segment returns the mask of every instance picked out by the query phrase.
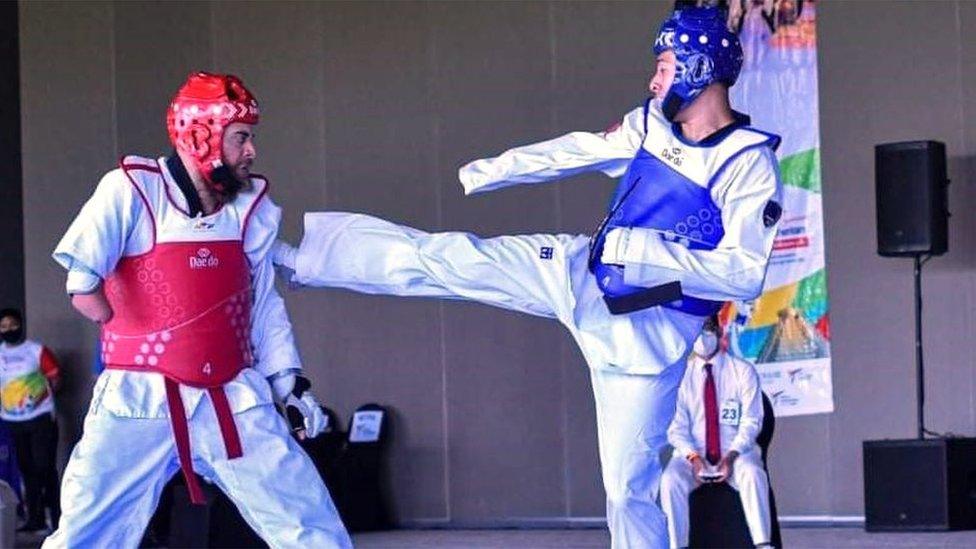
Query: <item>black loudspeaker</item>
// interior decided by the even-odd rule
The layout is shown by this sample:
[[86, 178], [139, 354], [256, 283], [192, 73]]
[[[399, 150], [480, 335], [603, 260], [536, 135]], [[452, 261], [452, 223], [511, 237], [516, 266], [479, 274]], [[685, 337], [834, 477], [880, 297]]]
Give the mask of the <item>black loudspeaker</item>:
[[867, 531], [919, 531], [976, 529], [976, 438], [947, 438], [943, 439], [925, 439], [865, 441], [863, 447], [865, 498], [865, 526]]
[[883, 256], [908, 256], [924, 254], [941, 255], [947, 251], [948, 245], [947, 171], [945, 145], [935, 141], [915, 141], [875, 145], [875, 168], [878, 253]]

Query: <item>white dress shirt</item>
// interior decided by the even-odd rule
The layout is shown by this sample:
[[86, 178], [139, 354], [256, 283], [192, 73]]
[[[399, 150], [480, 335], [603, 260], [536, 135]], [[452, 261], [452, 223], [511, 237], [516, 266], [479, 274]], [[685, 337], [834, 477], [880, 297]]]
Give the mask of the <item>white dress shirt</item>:
[[[719, 414], [719, 435], [721, 455], [725, 455], [732, 449], [742, 455], [757, 449], [756, 438], [761, 428], [764, 414], [759, 377], [752, 364], [721, 351], [709, 360], [716, 387], [716, 402]], [[707, 375], [705, 367], [706, 361], [693, 354], [679, 388], [675, 416], [668, 430], [668, 442], [675, 448], [675, 456], [688, 456], [694, 453], [704, 457], [706, 453], [706, 424], [704, 390]], [[737, 425], [733, 425], [732, 416], [737, 416]]]

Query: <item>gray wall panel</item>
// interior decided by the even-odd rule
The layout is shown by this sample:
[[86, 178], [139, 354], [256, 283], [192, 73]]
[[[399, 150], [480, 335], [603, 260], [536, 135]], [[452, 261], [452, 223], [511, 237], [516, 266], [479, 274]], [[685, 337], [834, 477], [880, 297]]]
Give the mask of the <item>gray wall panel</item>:
[[445, 228], [470, 230], [486, 235], [526, 233], [553, 228], [555, 217], [551, 215], [556, 193], [553, 187], [515, 188], [466, 198], [457, 179], [457, 169], [469, 161], [498, 154], [511, 147], [551, 137], [548, 94], [550, 87], [550, 64], [547, 34], [548, 11], [544, 3], [435, 3], [430, 6], [432, 25], [431, 32], [435, 41], [432, 92], [438, 127], [438, 177], [442, 191], [443, 220]]
[[51, 260], [51, 253], [71, 220], [94, 189], [101, 176], [117, 162], [112, 35], [114, 16], [112, 6], [106, 3], [22, 3], [20, 7], [22, 128], [24, 188], [25, 278], [30, 336], [52, 346], [63, 363], [65, 384], [57, 400], [61, 422], [62, 453], [70, 448], [80, 431], [81, 419], [90, 396], [91, 362], [97, 337], [95, 327], [72, 312], [64, 290], [64, 271]]
[[[562, 332], [554, 322], [523, 317], [474, 305], [447, 304], [445, 308], [445, 357], [447, 369], [451, 518], [480, 521], [495, 516], [547, 516], [564, 512], [559, 351]], [[507, 232], [526, 233], [556, 226], [553, 210], [555, 191], [551, 188], [510, 189], [475, 198], [463, 198], [456, 170], [462, 163], [549, 135], [548, 93], [550, 82], [547, 33], [548, 13], [546, 4], [430, 4], [435, 63], [432, 84], [438, 129], [438, 179], [441, 185], [444, 229], [469, 230], [489, 235]]]
[[831, 440], [828, 422], [822, 415], [791, 418], [778, 418], [769, 453], [769, 467], [770, 479], [775, 491], [779, 513], [797, 515], [829, 515], [832, 510], [831, 494], [834, 488], [830, 483], [831, 473]]
[[[554, 135], [576, 130], [599, 131], [619, 122], [632, 109], [642, 105], [648, 94], [647, 85], [653, 70], [653, 55], [650, 51], [648, 41], [653, 32], [648, 22], [658, 20], [666, 11], [666, 3], [569, 3], [557, 2], [552, 5], [554, 65], [553, 117]], [[559, 231], [589, 234], [602, 218], [615, 185], [614, 181], [600, 174], [586, 174], [557, 185], [559, 196], [559, 208], [563, 218]]]
[[171, 149], [165, 125], [166, 109], [176, 90], [174, 83], [182, 82], [189, 73], [199, 70], [210, 70], [212, 60], [211, 21], [208, 5], [197, 2], [169, 2], [134, 1], [115, 4], [114, 44], [116, 89], [115, 96], [118, 120], [118, 148], [122, 154], [134, 154], [152, 157], [168, 154]]
[[[962, 165], [959, 171], [961, 178], [955, 181], [950, 191], [950, 209], [956, 214], [951, 218], [952, 238], [951, 246], [966, 255], [966, 271], [972, 272], [972, 264], [976, 262], [976, 217], [964, 214], [966, 207], [976, 203], [976, 185], [971, 184], [976, 178], [976, 125], [971, 122], [976, 110], [976, 44], [967, 39], [976, 29], [976, 4], [968, 2], [959, 2], [960, 21], [958, 38], [961, 56], [959, 68], [962, 80], [962, 100], [960, 108], [960, 119], [964, 121], [963, 147], [955, 160]], [[968, 361], [960, 359], [956, 363], [960, 365], [960, 371], [954, 372], [952, 378], [957, 380], [959, 389], [968, 386], [965, 392], [969, 395], [968, 415], [961, 410], [954, 410], [956, 417], [968, 417], [969, 427], [964, 433], [971, 433], [976, 425], [976, 356], [971, 356]], [[969, 334], [976, 329], [976, 278], [970, 275], [968, 283], [969, 300], [962, 305], [968, 313]], [[966, 239], [967, 244], [960, 251], [957, 242], [959, 238]], [[968, 368], [964, 368], [961, 364], [968, 364]], [[968, 348], [969, 342], [962, 348]]]
[[[959, 153], [963, 120], [959, 117], [959, 40], [955, 32], [945, 32], [957, 26], [957, 5], [953, 2], [902, 2], [887, 4], [882, 11], [870, 3], [846, 2], [822, 4], [819, 40], [822, 153], [830, 295], [833, 311], [835, 392], [838, 411], [830, 417], [830, 468], [826, 480], [832, 488], [834, 512], [848, 514], [862, 512], [861, 439], [913, 436], [915, 424], [913, 350], [912, 261], [882, 258], [875, 253], [873, 144], [885, 142], [931, 138], [946, 141], [950, 157]], [[929, 373], [930, 386], [939, 388], [932, 378], [939, 370], [934, 361], [941, 357], [947, 340], [942, 334], [952, 333], [965, 317], [963, 310], [936, 309], [933, 304], [944, 297], [953, 285], [968, 286], [972, 273], [950, 275], [950, 285], [932, 284], [955, 259], [955, 248], [947, 256], [929, 263], [924, 294], [930, 305], [925, 314], [928, 356], [934, 370]], [[930, 36], [923, 55], [940, 63], [915, 63], [919, 50], [895, 37], [921, 33]], [[939, 95], [952, 99], [933, 102], [933, 87], [897, 84], [901, 82], [938, 82]]]
[[[431, 39], [401, 22], [413, 17], [420, 26], [425, 22], [425, 5], [409, 3], [328, 4], [324, 5], [322, 60], [327, 87], [324, 118], [329, 181], [328, 209], [370, 213], [403, 223], [432, 228], [437, 222], [436, 184], [433, 180], [433, 124], [429, 115], [428, 64]], [[435, 301], [377, 297], [328, 292], [336, 314], [315, 326], [325, 335], [323, 353], [331, 358], [322, 368], [331, 370], [332, 395], [345, 411], [373, 399], [395, 409], [391, 466], [397, 515], [404, 520], [441, 519], [447, 516], [443, 363], [441, 341], [441, 305]]]

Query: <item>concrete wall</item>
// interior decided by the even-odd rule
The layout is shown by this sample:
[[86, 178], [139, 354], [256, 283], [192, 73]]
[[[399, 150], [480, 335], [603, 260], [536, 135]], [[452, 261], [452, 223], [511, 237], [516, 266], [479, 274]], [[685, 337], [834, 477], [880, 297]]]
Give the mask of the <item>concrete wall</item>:
[[[463, 198], [455, 169], [468, 160], [575, 129], [602, 129], [642, 100], [652, 63], [647, 48], [670, 3], [537, 2], [419, 3], [22, 2], [20, 7], [26, 285], [31, 334], [57, 349], [69, 371], [69, 386], [60, 398], [66, 448], [77, 436], [92, 382], [89, 363], [96, 331], [72, 313], [62, 293], [64, 273], [49, 259], [51, 249], [98, 179], [122, 153], [166, 153], [163, 110], [176, 87], [195, 68], [239, 73], [262, 102], [258, 168], [272, 179], [274, 199], [285, 209], [283, 236], [298, 239], [302, 210], [360, 210], [430, 230], [459, 228], [487, 235], [541, 231], [588, 232], [599, 219], [614, 182], [594, 175], [557, 184]], [[861, 440], [914, 435], [911, 262], [875, 256], [873, 144], [887, 141], [930, 138], [946, 141], [951, 158], [951, 252], [926, 266], [925, 289], [930, 427], [971, 435], [976, 429], [974, 394], [974, 221], [964, 213], [976, 198], [970, 187], [976, 139], [966, 116], [976, 108], [976, 46], [963, 38], [976, 28], [976, 5], [966, 2], [829, 2], [819, 5], [820, 105], [829, 289], [832, 302], [835, 414], [780, 419], [772, 451], [772, 474], [782, 515], [862, 515]], [[397, 515], [404, 521], [494, 524], [513, 520], [602, 516], [593, 405], [585, 365], [570, 338], [554, 323], [475, 305], [364, 296], [335, 291], [315, 291], [287, 296], [305, 363], [323, 400], [345, 417], [360, 403], [377, 400], [394, 408], [393, 485]]]

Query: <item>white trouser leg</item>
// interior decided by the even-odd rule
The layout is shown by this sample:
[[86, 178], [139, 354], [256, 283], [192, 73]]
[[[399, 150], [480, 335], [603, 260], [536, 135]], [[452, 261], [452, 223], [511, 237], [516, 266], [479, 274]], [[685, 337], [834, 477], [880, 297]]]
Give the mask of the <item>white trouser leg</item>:
[[666, 441], [666, 430], [674, 413], [677, 391], [683, 372], [683, 365], [669, 367], [658, 375], [628, 375], [605, 370], [591, 370], [591, 378], [595, 395], [601, 460], [604, 484], [607, 494], [607, 515], [613, 549], [663, 548], [668, 546], [666, 519], [655, 501], [661, 472], [659, 453]]
[[[484, 239], [462, 232], [428, 233], [361, 214], [337, 213], [312, 213], [305, 216], [305, 234], [295, 259], [294, 282], [308, 286], [337, 287], [366, 293], [463, 299], [535, 315], [559, 319], [574, 335], [590, 365], [597, 410], [602, 471], [607, 495], [608, 521], [615, 549], [667, 546], [666, 520], [655, 502], [661, 470], [658, 453], [666, 440], [666, 430], [674, 413], [677, 388], [684, 370], [683, 354], [701, 326], [701, 319], [657, 308], [615, 318], [609, 314], [594, 281], [585, 268], [586, 238], [566, 235], [521, 235]], [[628, 375], [613, 371], [610, 365], [642, 368], [644, 375]]]
[[735, 461], [732, 477], [728, 481], [730, 485], [738, 491], [752, 539], [754, 544], [767, 543], [771, 541], [771, 522], [769, 506], [769, 485], [768, 476], [762, 465], [760, 453], [756, 450], [742, 455]]
[[260, 405], [235, 414], [234, 420], [240, 435], [244, 455], [228, 461], [215, 414], [209, 402], [202, 402], [190, 422], [190, 430], [198, 472], [212, 478], [235, 504], [248, 524], [273, 548], [302, 548], [343, 549], [352, 547], [351, 541], [325, 486], [309, 457], [290, 436], [287, 424], [272, 404]]
[[689, 545], [689, 495], [697, 486], [693, 473], [693, 469], [689, 461], [683, 456], [673, 455], [664, 471], [661, 483], [660, 500], [668, 522], [668, 530], [671, 548], [685, 547]]
[[304, 236], [296, 258], [294, 282], [307, 286], [338, 287], [365, 293], [463, 299], [544, 317], [562, 318], [572, 310], [572, 298], [564, 250], [575, 238], [567, 235], [535, 235], [505, 236], [483, 239], [469, 233], [459, 232], [428, 233], [361, 214], [329, 212], [306, 214]]
[[170, 419], [149, 419], [116, 417], [102, 411], [86, 416], [83, 435], [75, 447], [64, 473], [61, 492], [62, 514], [58, 530], [45, 540], [43, 547], [48, 549], [66, 547], [108, 547], [133, 548], [138, 546], [165, 484], [178, 468]]

